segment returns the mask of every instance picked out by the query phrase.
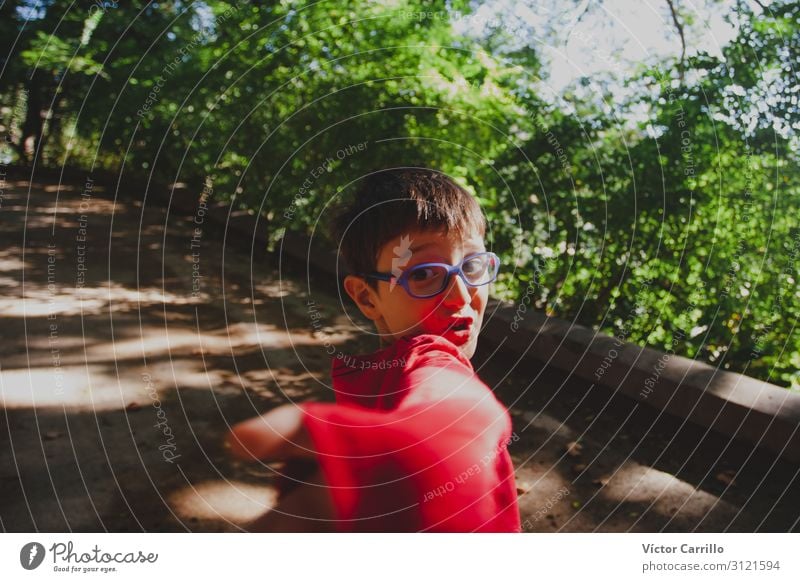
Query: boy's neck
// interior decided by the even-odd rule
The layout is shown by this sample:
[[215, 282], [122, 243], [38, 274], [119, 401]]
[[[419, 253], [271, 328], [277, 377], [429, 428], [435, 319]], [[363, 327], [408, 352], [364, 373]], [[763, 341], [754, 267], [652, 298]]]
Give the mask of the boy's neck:
[[382, 319], [375, 322], [377, 334], [379, 339], [380, 349], [385, 348], [393, 344], [395, 339], [389, 331], [383, 320]]

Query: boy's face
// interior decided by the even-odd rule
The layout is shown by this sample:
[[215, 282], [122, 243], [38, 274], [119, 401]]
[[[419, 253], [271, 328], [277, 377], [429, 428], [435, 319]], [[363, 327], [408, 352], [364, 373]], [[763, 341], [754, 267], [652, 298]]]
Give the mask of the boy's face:
[[[345, 290], [357, 304], [364, 315], [375, 322], [383, 343], [389, 344], [406, 335], [433, 334], [443, 336], [453, 342], [465, 357], [471, 358], [476, 350], [477, 340], [488, 298], [489, 284], [476, 287], [467, 286], [458, 274], [451, 277], [445, 289], [438, 295], [428, 298], [414, 298], [401, 286], [378, 280], [377, 292], [367, 285], [364, 279], [350, 275], [344, 281]], [[411, 231], [386, 243], [379, 254], [376, 271], [398, 274], [421, 263], [437, 262], [452, 265], [458, 264], [465, 256], [486, 250], [483, 239], [476, 230], [463, 239], [452, 233], [445, 235], [444, 231]], [[471, 324], [466, 331], [453, 331], [453, 323], [456, 318], [470, 318]]]

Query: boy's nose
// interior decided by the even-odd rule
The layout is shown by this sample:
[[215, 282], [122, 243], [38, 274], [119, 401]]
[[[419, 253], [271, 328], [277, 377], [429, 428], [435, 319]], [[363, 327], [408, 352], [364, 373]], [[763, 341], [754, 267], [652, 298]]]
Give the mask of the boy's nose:
[[470, 302], [471, 296], [469, 288], [458, 274], [453, 274], [451, 276], [444, 294], [443, 304], [449, 306], [451, 305], [458, 308]]

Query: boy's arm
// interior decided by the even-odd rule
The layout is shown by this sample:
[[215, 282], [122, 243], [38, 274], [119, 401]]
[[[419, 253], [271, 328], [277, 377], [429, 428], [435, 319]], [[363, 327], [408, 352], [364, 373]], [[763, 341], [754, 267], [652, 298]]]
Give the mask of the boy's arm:
[[315, 454], [313, 443], [303, 423], [304, 413], [301, 407], [286, 404], [279, 407], [263, 415], [236, 424], [226, 436], [225, 443], [233, 455], [241, 459], [276, 460], [295, 457], [314, 458]]

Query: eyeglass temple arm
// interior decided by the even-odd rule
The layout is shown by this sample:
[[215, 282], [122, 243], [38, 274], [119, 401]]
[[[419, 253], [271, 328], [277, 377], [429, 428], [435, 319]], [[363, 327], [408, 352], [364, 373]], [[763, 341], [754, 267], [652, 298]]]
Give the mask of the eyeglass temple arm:
[[371, 273], [361, 273], [361, 276], [364, 277], [376, 279], [388, 282], [391, 282], [394, 277], [391, 273], [369, 272]]

